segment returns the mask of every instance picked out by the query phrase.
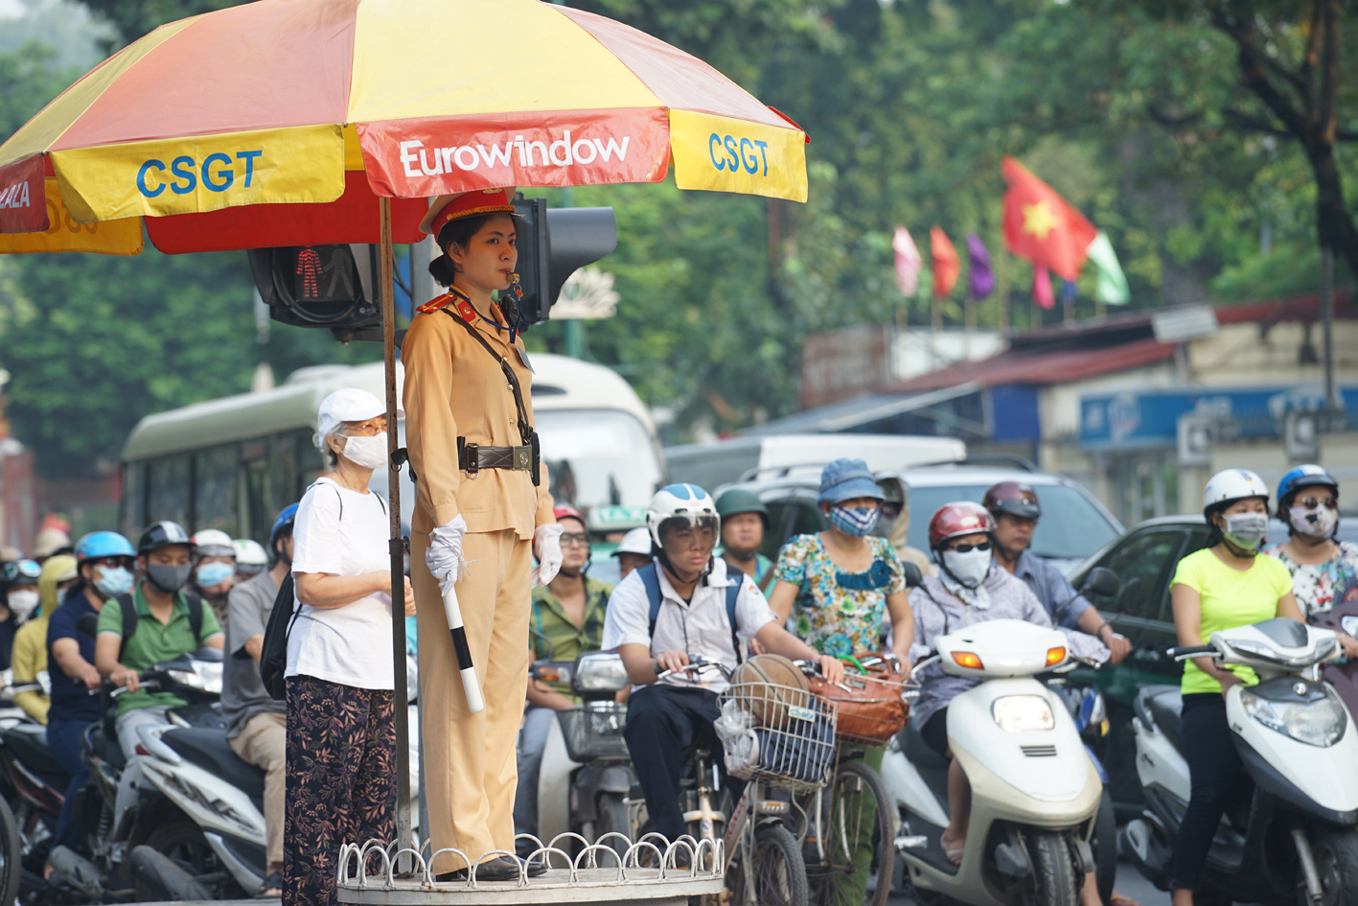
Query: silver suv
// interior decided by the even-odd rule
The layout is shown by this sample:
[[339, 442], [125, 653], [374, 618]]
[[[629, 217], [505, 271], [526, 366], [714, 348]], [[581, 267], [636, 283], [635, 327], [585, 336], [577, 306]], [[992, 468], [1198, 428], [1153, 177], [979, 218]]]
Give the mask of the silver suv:
[[[876, 533], [889, 538], [903, 503], [908, 500], [910, 513], [907, 545], [927, 552], [927, 523], [934, 512], [943, 505], [960, 499], [980, 502], [987, 488], [1001, 481], [1022, 481], [1034, 486], [1044, 513], [1035, 531], [1031, 551], [1053, 561], [1065, 572], [1119, 536], [1123, 530], [1118, 521], [1081, 485], [1063, 476], [1042, 472], [1018, 458], [1001, 462], [973, 460], [926, 465], [899, 471], [881, 471], [874, 474], [887, 500]], [[755, 492], [769, 510], [770, 527], [762, 552], [775, 560], [778, 550], [793, 535], [823, 531], [827, 524], [816, 501], [821, 465], [808, 465], [751, 471], [741, 481], [720, 487], [714, 494], [736, 486]]]

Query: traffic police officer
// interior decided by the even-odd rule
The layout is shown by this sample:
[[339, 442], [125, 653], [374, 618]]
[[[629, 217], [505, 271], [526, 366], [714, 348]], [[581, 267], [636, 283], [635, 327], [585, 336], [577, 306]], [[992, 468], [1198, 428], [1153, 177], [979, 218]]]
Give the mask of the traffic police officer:
[[[411, 573], [417, 603], [425, 765], [422, 773], [428, 797], [432, 851], [454, 847], [476, 866], [478, 880], [507, 880], [518, 876], [518, 864], [508, 856], [489, 857], [491, 851], [514, 852], [515, 741], [526, 693], [532, 556], [540, 558], [535, 584], [550, 582], [562, 560], [546, 467], [541, 465], [533, 423], [530, 362], [518, 337], [516, 228], [510, 187], [435, 198], [421, 225], [445, 253], [430, 265], [431, 274], [450, 291], [419, 308], [403, 343], [404, 403], [409, 458], [418, 491], [411, 531]], [[472, 659], [486, 700], [484, 712], [469, 711], [442, 601], [441, 587], [456, 587]], [[444, 854], [433, 868], [442, 880], [466, 875], [466, 862], [455, 854]], [[494, 302], [492, 292], [511, 301]]]

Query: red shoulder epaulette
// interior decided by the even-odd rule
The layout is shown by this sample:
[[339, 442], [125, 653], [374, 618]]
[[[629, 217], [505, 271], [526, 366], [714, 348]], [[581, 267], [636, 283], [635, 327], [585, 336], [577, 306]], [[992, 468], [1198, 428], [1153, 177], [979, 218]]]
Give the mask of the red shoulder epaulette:
[[435, 312], [443, 308], [453, 301], [453, 294], [450, 292], [437, 297], [430, 301], [416, 308], [419, 313], [426, 313]]
[[478, 315], [467, 297], [459, 292], [451, 290], [446, 293], [417, 308], [418, 313], [427, 313], [436, 312], [444, 309], [449, 305], [453, 303], [458, 315], [465, 321], [471, 323], [477, 319]]

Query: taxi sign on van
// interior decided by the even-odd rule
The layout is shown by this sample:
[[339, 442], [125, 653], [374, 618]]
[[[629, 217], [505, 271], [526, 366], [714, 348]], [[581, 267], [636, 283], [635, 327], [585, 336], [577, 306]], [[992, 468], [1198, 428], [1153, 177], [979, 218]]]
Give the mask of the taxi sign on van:
[[589, 529], [596, 531], [604, 531], [623, 530], [646, 525], [646, 516], [645, 507], [635, 506], [595, 506], [590, 511], [588, 517]]

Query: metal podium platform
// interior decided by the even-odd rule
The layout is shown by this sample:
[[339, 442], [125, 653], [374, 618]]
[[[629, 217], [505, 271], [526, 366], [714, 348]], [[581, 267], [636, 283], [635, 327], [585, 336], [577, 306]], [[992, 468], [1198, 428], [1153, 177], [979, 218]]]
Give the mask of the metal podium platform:
[[[607, 842], [609, 837], [626, 840], [617, 833], [591, 845], [577, 835], [568, 833], [537, 849], [533, 856], [548, 863], [548, 872], [533, 879], [522, 872], [517, 880], [490, 882], [471, 879], [437, 882], [429, 868], [435, 857], [448, 852], [470, 862], [459, 850], [445, 849], [428, 856], [428, 848], [398, 850], [379, 841], [343, 846], [337, 882], [339, 902], [375, 906], [435, 906], [442, 903], [458, 906], [494, 906], [498, 904], [565, 904], [585, 906], [621, 903], [644, 903], [650, 906], [686, 906], [690, 898], [720, 895], [724, 885], [721, 841], [695, 841], [689, 836], [670, 842], [654, 834], [628, 846], [621, 855]], [[578, 843], [579, 850], [573, 858], [561, 844]], [[478, 861], [508, 852], [484, 853]]]

